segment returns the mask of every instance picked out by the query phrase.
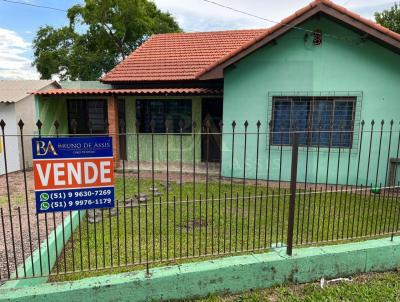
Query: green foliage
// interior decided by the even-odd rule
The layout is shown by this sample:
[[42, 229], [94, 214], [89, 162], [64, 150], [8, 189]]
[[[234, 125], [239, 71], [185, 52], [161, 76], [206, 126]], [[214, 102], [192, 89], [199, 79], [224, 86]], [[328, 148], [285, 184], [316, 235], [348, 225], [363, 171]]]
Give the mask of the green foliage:
[[153, 34], [182, 31], [179, 26], [170, 14], [160, 11], [153, 2], [146, 0], [86, 0], [84, 5], [74, 5], [68, 10], [69, 26], [58, 28], [50, 26], [44, 26], [39, 29], [33, 42], [35, 60], [34, 64], [41, 75], [41, 79], [50, 79], [53, 74], [57, 74], [61, 79], [82, 80], [95, 80], [110, 70]]
[[375, 13], [375, 18], [377, 23], [395, 32], [400, 33], [400, 8], [399, 4], [395, 3], [394, 4], [391, 8], [380, 13], [378, 12]]

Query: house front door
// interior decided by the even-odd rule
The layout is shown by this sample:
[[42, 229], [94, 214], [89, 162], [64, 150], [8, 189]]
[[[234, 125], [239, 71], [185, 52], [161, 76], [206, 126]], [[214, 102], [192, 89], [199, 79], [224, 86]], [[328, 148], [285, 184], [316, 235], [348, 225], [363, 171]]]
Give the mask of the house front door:
[[223, 98], [202, 98], [202, 133], [206, 132], [207, 121], [209, 121], [209, 135], [203, 134], [202, 137], [201, 147], [202, 153], [202, 161], [216, 162], [220, 162], [221, 156], [221, 125], [223, 109]]

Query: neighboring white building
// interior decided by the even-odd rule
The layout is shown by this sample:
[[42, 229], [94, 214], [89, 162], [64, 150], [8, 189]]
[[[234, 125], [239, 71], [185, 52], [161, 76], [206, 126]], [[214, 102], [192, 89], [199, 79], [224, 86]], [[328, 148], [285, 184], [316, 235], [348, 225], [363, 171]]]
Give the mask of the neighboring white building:
[[36, 133], [36, 107], [34, 95], [30, 93], [37, 91], [58, 88], [60, 87], [56, 81], [48, 80], [0, 80], [0, 120], [3, 119], [6, 124], [5, 129], [5, 147], [2, 138], [0, 140], [0, 175], [5, 174], [4, 150], [6, 150], [8, 172], [14, 172], [23, 169], [22, 156], [22, 145], [18, 123], [21, 118], [24, 123], [24, 137], [23, 141], [24, 147], [25, 162], [26, 168], [32, 168], [32, 160], [31, 139], [33, 134]]

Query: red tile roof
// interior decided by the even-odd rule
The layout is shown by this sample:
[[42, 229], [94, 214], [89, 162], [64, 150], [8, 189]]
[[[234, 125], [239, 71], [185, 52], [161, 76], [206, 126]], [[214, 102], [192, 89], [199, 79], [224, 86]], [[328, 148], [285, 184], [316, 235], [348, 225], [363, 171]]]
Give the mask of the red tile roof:
[[33, 94], [38, 95], [46, 96], [61, 95], [218, 95], [222, 94], [222, 89], [208, 88], [159, 88], [155, 89], [49, 89], [49, 90], [33, 92]]
[[259, 30], [243, 30], [195, 33], [185, 33], [163, 34], [153, 36], [121, 63], [103, 77], [102, 81], [106, 82], [133, 81], [153, 81], [176, 80], [193, 80], [198, 72], [204, 69], [211, 64], [219, 60], [236, 49], [266, 32], [266, 28]]
[[335, 10], [396, 40], [400, 41], [400, 35], [342, 7], [328, 0], [316, 0], [284, 19], [279, 23], [268, 29], [189, 33], [179, 33], [154, 35], [146, 42], [101, 79], [104, 82], [130, 82], [153, 81], [198, 80], [202, 75], [283, 27], [300, 16], [320, 5], [324, 5]]

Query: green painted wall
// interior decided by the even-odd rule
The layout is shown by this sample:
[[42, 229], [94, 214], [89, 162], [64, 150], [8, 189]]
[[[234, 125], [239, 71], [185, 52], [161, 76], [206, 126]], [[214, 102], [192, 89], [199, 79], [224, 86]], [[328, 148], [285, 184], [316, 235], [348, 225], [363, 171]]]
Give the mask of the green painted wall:
[[[55, 129], [53, 124], [56, 119], [60, 124], [59, 134], [68, 134], [68, 118], [66, 98], [60, 96], [48, 97], [36, 96], [36, 104], [37, 118], [43, 122], [42, 131], [42, 135], [55, 135]], [[136, 97], [124, 97], [125, 101], [126, 124], [127, 138], [127, 150], [128, 160], [137, 160], [136, 149]], [[201, 158], [201, 139], [200, 135], [186, 134], [182, 134], [182, 154], [183, 162], [193, 162], [194, 147], [195, 145], [195, 156], [197, 163]], [[166, 101], [169, 99], [192, 99], [192, 118], [197, 124], [196, 133], [200, 133], [202, 97], [197, 97], [187, 98], [173, 96], [175, 97], [140, 97], [140, 99], [162, 99]], [[155, 162], [165, 162], [167, 157], [166, 147], [167, 139], [165, 134], [154, 134], [154, 156]], [[170, 162], [180, 162], [180, 135], [171, 133], [168, 137], [169, 151], [168, 157]], [[151, 161], [151, 134], [139, 134], [140, 161]], [[68, 97], [68, 99], [75, 98], [81, 97]], [[85, 97], [85, 99], [90, 99], [90, 97]]]
[[43, 124], [42, 129], [42, 135], [53, 135], [56, 133], [54, 125], [54, 121], [58, 121], [60, 124], [58, 133], [59, 132], [60, 135], [64, 134], [68, 134], [68, 128], [67, 107], [65, 98], [55, 96], [49, 97], [35, 96], [36, 108], [36, 118], [41, 120]]
[[[128, 160], [137, 160], [137, 145], [136, 140], [137, 140], [135, 123], [136, 123], [136, 97], [126, 97], [125, 100], [126, 124], [127, 134], [127, 150]], [[193, 160], [194, 151], [195, 151], [196, 161], [199, 161], [201, 157], [201, 139], [200, 135], [186, 134], [182, 134], [182, 156], [183, 162], [192, 162]], [[165, 134], [154, 134], [154, 158], [156, 162], [166, 162], [167, 156], [167, 138]], [[139, 134], [139, 156], [141, 161], [152, 161], [152, 138], [151, 134]], [[168, 156], [169, 162], [180, 162], [180, 152], [181, 136], [178, 134], [168, 134]], [[197, 123], [196, 133], [200, 133], [201, 117], [201, 97], [192, 97], [192, 119]], [[169, 99], [186, 99], [181, 97], [150, 97], [149, 99], [162, 99], [166, 101]], [[147, 99], [145, 98], [141, 97], [137, 99]]]
[[[71, 99], [75, 98], [84, 99], [88, 99], [92, 98], [97, 99], [100, 97], [76, 96], [50, 96], [52, 97], [35, 96], [36, 104], [36, 119], [40, 119], [43, 123], [42, 132], [45, 135], [55, 135], [54, 121], [56, 120], [60, 123], [59, 134], [69, 134], [67, 104], [66, 99]], [[113, 86], [106, 84], [104, 84], [98, 81], [61, 81], [59, 83], [63, 89], [109, 89]]]
[[[372, 153], [369, 168], [367, 164], [370, 133], [365, 133], [360, 150], [359, 122], [363, 119], [368, 123], [364, 128], [370, 130], [370, 120], [378, 121], [374, 129], [380, 129], [380, 119], [386, 120], [385, 130], [389, 129], [389, 120], [394, 119], [395, 123], [393, 129], [398, 130], [400, 107], [400, 55], [393, 52], [370, 40], [362, 41], [358, 34], [326, 18], [323, 17], [306, 21], [302, 26], [311, 30], [319, 29], [332, 36], [324, 36], [322, 46], [313, 46], [311, 37], [305, 42], [305, 31], [293, 30], [278, 39], [276, 44], [266, 45], [225, 70], [224, 83], [224, 132], [231, 132], [231, 124], [234, 119], [237, 123], [236, 132], [244, 132], [243, 124], [246, 119], [250, 122], [249, 132], [255, 132], [257, 119], [262, 122], [259, 150], [259, 178], [266, 178], [268, 163], [268, 122], [270, 118], [272, 106], [271, 102], [272, 96], [277, 94], [318, 95], [357, 95], [355, 135], [350, 156], [348, 150], [341, 150], [339, 159], [339, 149], [331, 150], [329, 170], [327, 148], [322, 148], [319, 153], [319, 165], [317, 174], [317, 153], [314, 148], [309, 149], [308, 181], [328, 182], [336, 183], [336, 176], [343, 185], [347, 182], [347, 164], [350, 157], [349, 184], [355, 184], [358, 156], [361, 151], [361, 163], [358, 183], [384, 183], [386, 179], [389, 133], [383, 133], [381, 153], [378, 161], [379, 133], [373, 133], [371, 149]], [[273, 146], [271, 150], [270, 171], [270, 179], [278, 179], [281, 172], [283, 180], [290, 180], [291, 147], [283, 148], [281, 161], [279, 147]], [[244, 140], [242, 135], [235, 135], [233, 175], [237, 177], [243, 177]], [[256, 135], [248, 135], [247, 145], [246, 177], [255, 177], [256, 164]], [[223, 139], [223, 161], [222, 172], [224, 176], [231, 176], [232, 135], [226, 134]], [[298, 180], [304, 181], [305, 173], [306, 151], [301, 148], [299, 154]], [[390, 157], [395, 157], [397, 147], [398, 133], [392, 135]], [[278, 168], [282, 162], [282, 169]]]

